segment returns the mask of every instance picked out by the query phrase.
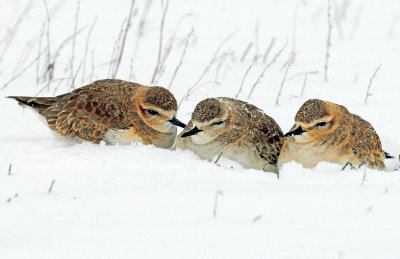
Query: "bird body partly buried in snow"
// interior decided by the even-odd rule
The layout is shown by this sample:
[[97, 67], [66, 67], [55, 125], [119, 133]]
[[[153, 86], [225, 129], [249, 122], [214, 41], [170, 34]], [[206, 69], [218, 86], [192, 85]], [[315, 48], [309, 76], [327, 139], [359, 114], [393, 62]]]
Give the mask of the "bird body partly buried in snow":
[[278, 173], [277, 164], [278, 159], [283, 142], [283, 134], [280, 128], [276, 122], [262, 111], [253, 105], [234, 99], [221, 97], [205, 99], [198, 104], [192, 114], [192, 119], [177, 138], [177, 147], [183, 149], [187, 149], [191, 150], [203, 159], [210, 160], [221, 155], [230, 159], [238, 162], [246, 168], [253, 168]]
[[134, 142], [141, 142], [145, 144], [153, 144], [158, 147], [170, 148], [174, 145], [177, 131], [176, 126], [186, 126], [176, 119], [177, 107], [176, 99], [167, 89], [160, 87], [150, 87], [126, 81], [110, 79], [97, 81], [68, 93], [54, 97], [28, 97], [12, 96], [8, 97], [18, 101], [20, 105], [34, 109], [44, 118], [48, 126], [59, 135], [74, 142], [88, 141], [94, 143], [104, 141], [108, 144], [128, 144]]
[[369, 168], [381, 170], [385, 169], [384, 159], [388, 156], [383, 150], [379, 137], [370, 123], [366, 121], [359, 116], [351, 113], [344, 106], [329, 102], [317, 99], [311, 99], [304, 103], [295, 116], [295, 124], [288, 133], [285, 134], [285, 143], [279, 161], [279, 166], [286, 162], [294, 160], [307, 168], [315, 167], [320, 161], [326, 161], [339, 164], [344, 166], [348, 165], [355, 166], [367, 165]]

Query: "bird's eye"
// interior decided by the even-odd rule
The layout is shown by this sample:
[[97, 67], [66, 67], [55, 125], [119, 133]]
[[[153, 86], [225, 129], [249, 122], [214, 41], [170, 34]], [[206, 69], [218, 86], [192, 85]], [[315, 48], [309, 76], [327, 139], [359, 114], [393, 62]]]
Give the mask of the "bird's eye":
[[147, 111], [149, 114], [155, 116], [153, 115], [158, 115], [159, 113], [157, 111], [150, 109], [147, 110]]
[[321, 127], [326, 125], [326, 122], [320, 122], [315, 125], [316, 126]]
[[217, 121], [215, 122], [214, 122], [210, 125], [219, 125], [223, 123], [223, 121]]

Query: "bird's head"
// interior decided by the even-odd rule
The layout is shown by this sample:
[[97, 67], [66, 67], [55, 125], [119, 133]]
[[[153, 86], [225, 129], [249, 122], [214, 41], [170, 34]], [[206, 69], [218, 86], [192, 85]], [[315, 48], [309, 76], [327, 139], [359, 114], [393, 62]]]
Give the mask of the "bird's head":
[[232, 127], [232, 123], [230, 118], [231, 114], [227, 106], [221, 99], [215, 98], [209, 98], [204, 100], [197, 104], [193, 113], [191, 120], [180, 136], [182, 138], [190, 137], [194, 143], [200, 145], [209, 143], [223, 134], [227, 133]]
[[155, 86], [147, 88], [138, 98], [138, 113], [144, 122], [152, 128], [160, 132], [167, 133], [176, 132], [176, 125], [184, 128], [186, 125], [178, 120], [175, 116], [177, 112], [177, 102], [171, 92], [164, 88]]
[[295, 124], [289, 132], [285, 134], [285, 137], [294, 137], [294, 140], [299, 143], [308, 143], [313, 141], [317, 139], [323, 138], [327, 135], [334, 131], [337, 127], [340, 119], [339, 113], [347, 110], [345, 107], [329, 102], [317, 99], [310, 99], [304, 103], [298, 111], [295, 117]]

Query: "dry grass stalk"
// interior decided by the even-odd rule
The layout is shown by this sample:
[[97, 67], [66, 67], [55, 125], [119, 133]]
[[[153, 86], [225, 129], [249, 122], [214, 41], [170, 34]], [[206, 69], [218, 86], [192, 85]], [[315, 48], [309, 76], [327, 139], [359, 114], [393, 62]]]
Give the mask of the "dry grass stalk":
[[324, 81], [327, 82], [328, 80], [328, 64], [330, 55], [331, 39], [332, 26], [331, 17], [331, 1], [333, 0], [326, 0], [328, 1], [327, 14], [328, 28], [326, 44], [325, 65], [324, 63]]
[[240, 62], [244, 62], [244, 61], [246, 58], [253, 45], [253, 42], [249, 42], [249, 43], [241, 56], [240, 61]]
[[172, 77], [168, 86], [168, 89], [170, 89], [174, 81], [179, 70], [183, 63], [184, 58], [186, 53], [186, 51], [188, 47], [190, 39], [191, 38], [194, 31], [194, 30], [193, 26], [191, 30], [189, 33], [186, 38], [184, 46], [179, 63], [178, 63], [177, 67], [176, 67]]
[[267, 48], [265, 54], [264, 54], [262, 62], [265, 64], [267, 61], [269, 54], [273, 47], [275, 43], [275, 37], [273, 37], [270, 42], [270, 43]]
[[173, 48], [173, 47], [177, 40], [176, 39], [177, 34], [182, 23], [185, 18], [191, 16], [191, 14], [187, 13], [188, 14], [184, 14], [180, 19], [174, 31], [170, 37], [163, 52], [161, 60], [159, 66], [159, 70], [155, 79], [154, 84], [157, 84], [158, 82], [161, 78], [165, 71], [165, 64]]
[[259, 32], [260, 20], [257, 20], [257, 22], [254, 31], [254, 52], [253, 61], [256, 63], [259, 57]]
[[72, 81], [71, 84], [71, 88], [75, 88], [74, 87], [75, 80], [73, 80], [74, 76], [74, 68], [75, 50], [75, 43], [77, 30], [79, 13], [80, 5], [80, 0], [78, 0], [77, 3], [76, 12], [75, 16], [74, 29], [72, 41], [72, 50], [71, 57], [70, 62], [71, 60], [70, 69], [70, 76]]
[[260, 83], [262, 78], [263, 78], [266, 71], [271, 65], [275, 63], [277, 59], [281, 54], [286, 47], [288, 42], [287, 39], [285, 43], [281, 48], [281, 49], [277, 52], [273, 58], [266, 66], [262, 71], [261, 73], [254, 84], [253, 85], [251, 89], [247, 98], [248, 99], [250, 98], [256, 86]]
[[40, 57], [44, 52], [42, 51], [41, 55], [38, 56], [26, 66], [16, 75], [14, 76], [4, 84], [0, 90], [2, 90], [8, 87], [13, 81], [17, 79], [29, 69]]
[[290, 67], [293, 63], [289, 62], [287, 66], [285, 71], [284, 76], [281, 82], [280, 88], [278, 94], [276, 98], [276, 100], [275, 104], [278, 105], [279, 103], [279, 98], [281, 95], [284, 83], [285, 83], [288, 72]]
[[[15, 36], [22, 22], [26, 20], [25, 18], [28, 14], [31, 9], [33, 4], [33, 0], [30, 0], [22, 12], [18, 17], [14, 24], [11, 23], [15, 20], [13, 19], [12, 18], [6, 26], [7, 30], [7, 35], [3, 41], [4, 41], [4, 47], [2, 52], [0, 56], [0, 64], [8, 52], [8, 49], [12, 44], [15, 38]], [[15, 11], [16, 10], [18, 6], [18, 4], [17, 3]]]
[[[136, 41], [134, 45], [133, 53], [131, 59], [132, 60], [134, 60], [139, 50], [140, 44], [143, 37], [145, 31], [145, 27], [147, 19], [148, 14], [154, 1], [155, 0], [147, 0], [138, 25]], [[130, 65], [133, 67], [133, 64]]]
[[188, 89], [186, 93], [181, 100], [178, 106], [184, 101], [182, 100], [187, 100], [187, 99], [190, 95], [192, 91], [200, 82], [203, 78], [208, 72], [216, 60], [220, 51], [227, 41], [228, 41], [240, 30], [237, 30], [230, 34], [220, 43], [210, 61], [205, 68], [199, 77], [193, 85], [189, 88]]
[[119, 45], [123, 36], [124, 28], [125, 28], [125, 24], [127, 21], [128, 20], [124, 19], [121, 25], [121, 28], [117, 38], [114, 43], [114, 47], [112, 52], [111, 59], [108, 63], [110, 65], [108, 74], [111, 79], [113, 73], [115, 64], [117, 60], [117, 54], [119, 47]]
[[90, 37], [92, 33], [94, 26], [95, 25], [97, 20], [97, 16], [96, 15], [92, 23], [87, 36], [85, 47], [83, 62], [82, 74], [81, 81], [81, 85], [84, 85], [86, 68], [86, 63], [88, 51]]
[[38, 40], [36, 39], [27, 42], [25, 47], [21, 53], [15, 66], [13, 70], [13, 74], [16, 74], [24, 65], [27, 61], [27, 60], [30, 56]]
[[47, 63], [46, 72], [48, 76], [47, 78], [49, 83], [52, 80], [54, 71], [54, 64], [51, 63], [51, 55], [50, 36], [50, 17], [49, 12], [48, 5], [46, 0], [43, 0], [44, 6], [45, 6], [47, 26], [46, 34], [47, 46], [46, 50], [47, 58]]
[[379, 70], [381, 66], [381, 63], [376, 69], [372, 75], [370, 79], [369, 84], [367, 89], [367, 93], [365, 99], [364, 98], [364, 103], [367, 104], [367, 101], [368, 97], [372, 95], [372, 93], [370, 93], [370, 89], [372, 85], [373, 81], [376, 76], [376, 75]]
[[255, 63], [254, 61], [247, 69], [245, 73], [241, 82], [240, 88], [239, 89], [235, 96], [235, 99], [237, 99], [242, 90], [244, 82], [249, 72]]
[[44, 32], [45, 24], [43, 24], [41, 29], [40, 32], [39, 40], [38, 51], [38, 57], [36, 65], [36, 84], [39, 85], [40, 81], [40, 57], [42, 49], [42, 41]]
[[218, 199], [219, 196], [223, 197], [223, 191], [219, 190], [220, 191], [216, 191], [214, 200], [213, 215], [214, 218], [217, 218], [218, 201]]
[[120, 49], [119, 50], [118, 57], [116, 62], [114, 72], [113, 70], [112, 78], [115, 79], [118, 72], [119, 68], [122, 58], [125, 46], [126, 39], [129, 29], [131, 25], [131, 21], [133, 16], [133, 12], [134, 8], [135, 0], [132, 0], [128, 18], [124, 32]]
[[51, 193], [54, 185], [55, 183], [55, 179], [53, 179], [49, 187], [48, 192], [49, 193]]
[[306, 86], [308, 74], [309, 73], [305, 73], [304, 76], [303, 84], [302, 89], [300, 94], [300, 98], [304, 97], [303, 96], [304, 91]]
[[162, 50], [163, 40], [164, 26], [167, 12], [169, 4], [169, 0], [166, 0], [165, 6], [164, 4], [163, 7], [163, 11], [162, 16], [160, 29], [159, 46], [158, 51], [157, 62], [152, 76], [151, 83], [152, 84], [154, 83], [157, 75], [160, 71], [160, 67]]

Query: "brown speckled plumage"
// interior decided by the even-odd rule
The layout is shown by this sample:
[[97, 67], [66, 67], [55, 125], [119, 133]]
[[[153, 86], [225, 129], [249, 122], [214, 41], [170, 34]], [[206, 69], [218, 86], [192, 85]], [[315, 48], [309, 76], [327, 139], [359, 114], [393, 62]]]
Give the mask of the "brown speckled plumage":
[[[241, 101], [229, 98], [211, 98], [202, 101], [197, 105], [192, 115], [192, 119], [178, 137], [177, 142], [177, 146], [182, 149], [190, 149], [204, 159], [210, 160], [221, 153], [225, 156], [240, 163], [245, 167], [259, 169], [267, 171], [278, 172], [277, 167], [277, 163], [281, 148], [283, 144], [283, 134], [280, 128], [274, 120], [255, 106]], [[190, 130], [195, 126], [204, 131], [198, 134], [199, 136], [183, 137], [181, 136]], [[220, 125], [213, 125], [212, 122], [225, 121]], [[211, 140], [206, 143], [201, 143], [202, 139]]]
[[325, 104], [322, 100], [314, 99], [310, 99], [304, 103], [296, 114], [295, 119], [295, 121], [300, 121], [305, 123], [309, 123], [326, 115], [327, 115]]
[[192, 118], [200, 122], [205, 122], [217, 117], [221, 114], [220, 102], [218, 99], [214, 98], [209, 98], [204, 100], [203, 100], [197, 104], [193, 113], [192, 114]]
[[[385, 155], [379, 137], [371, 124], [360, 117], [349, 112], [344, 106], [325, 101], [315, 99], [308, 101], [302, 105], [295, 118], [296, 123], [290, 131], [294, 130], [300, 126], [305, 132], [298, 136], [291, 136], [285, 137], [285, 143], [279, 163], [281, 165], [288, 161], [294, 160], [302, 164], [306, 167], [314, 167], [321, 161], [327, 161], [344, 165], [348, 163], [354, 166], [359, 166], [365, 164], [370, 168], [381, 170], [385, 169], [384, 159]], [[318, 126], [317, 123], [322, 121], [327, 123], [323, 126]]]
[[107, 132], [112, 132], [113, 134], [124, 133], [124, 137], [123, 142], [136, 141], [140, 141], [146, 144], [154, 144], [157, 146], [169, 148], [173, 145], [176, 134], [176, 130], [171, 132], [161, 132], [155, 129], [158, 125], [152, 125], [150, 121], [145, 119], [145, 115], [141, 104], [152, 105], [161, 110], [165, 110], [171, 118], [165, 118], [165, 120], [171, 119], [176, 113], [176, 101], [172, 94], [166, 89], [159, 87], [151, 87], [145, 86], [135, 83], [111, 79], [106, 79], [97, 81], [68, 93], [55, 97], [9, 97], [17, 100], [22, 106], [29, 106], [37, 110], [39, 114], [46, 118], [49, 127], [62, 136], [66, 136], [72, 139], [77, 138], [95, 143], [99, 143], [104, 140]]
[[154, 105], [168, 111], [175, 110], [176, 112], [177, 108], [177, 102], [173, 95], [166, 89], [162, 87], [154, 86], [156, 87], [152, 87], [147, 91], [146, 96], [146, 102]]

